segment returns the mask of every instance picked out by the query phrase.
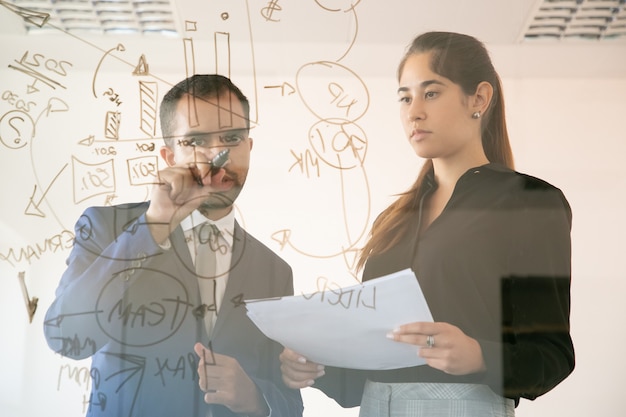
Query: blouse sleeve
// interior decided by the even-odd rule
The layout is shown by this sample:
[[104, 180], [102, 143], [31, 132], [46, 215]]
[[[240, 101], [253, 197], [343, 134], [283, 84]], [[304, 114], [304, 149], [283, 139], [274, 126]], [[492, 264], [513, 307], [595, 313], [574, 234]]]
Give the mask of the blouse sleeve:
[[572, 215], [570, 206], [560, 190], [541, 182], [528, 181], [520, 198], [516, 221], [512, 225], [515, 241], [508, 261], [511, 275], [504, 278], [502, 285], [502, 322], [503, 330], [501, 355], [493, 355], [488, 351], [498, 347], [484, 344], [485, 358], [501, 358], [501, 364], [487, 364], [487, 368], [502, 369], [504, 395], [516, 399], [523, 397], [531, 400], [551, 390], [572, 372], [575, 364], [573, 344], [570, 335], [571, 240], [570, 235]]

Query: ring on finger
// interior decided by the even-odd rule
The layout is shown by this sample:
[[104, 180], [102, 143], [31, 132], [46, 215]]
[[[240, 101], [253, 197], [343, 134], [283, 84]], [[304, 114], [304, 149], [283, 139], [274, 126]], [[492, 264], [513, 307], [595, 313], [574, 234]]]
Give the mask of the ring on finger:
[[430, 335], [428, 335], [426, 341], [427, 347], [430, 348], [434, 347], [435, 345], [435, 343], [434, 336]]

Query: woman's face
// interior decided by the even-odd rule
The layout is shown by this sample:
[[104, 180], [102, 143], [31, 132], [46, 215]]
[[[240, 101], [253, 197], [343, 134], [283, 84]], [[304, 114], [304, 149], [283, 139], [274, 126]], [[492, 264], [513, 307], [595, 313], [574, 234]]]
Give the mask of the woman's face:
[[478, 151], [482, 152], [480, 132], [480, 121], [471, 117], [474, 110], [470, 107], [471, 97], [466, 96], [458, 85], [448, 79], [433, 72], [430, 68], [430, 53], [421, 53], [408, 56], [400, 75], [398, 93], [401, 122], [411, 145], [418, 156], [425, 158], [455, 159], [473, 155]]

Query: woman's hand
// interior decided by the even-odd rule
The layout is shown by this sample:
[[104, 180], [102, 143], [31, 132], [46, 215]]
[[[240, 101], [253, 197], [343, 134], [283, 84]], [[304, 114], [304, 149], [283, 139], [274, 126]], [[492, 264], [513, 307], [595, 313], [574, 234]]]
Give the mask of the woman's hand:
[[289, 349], [285, 348], [280, 355], [282, 378], [286, 386], [293, 389], [299, 389], [308, 387], [314, 384], [315, 379], [324, 375], [324, 366], [313, 362], [308, 361], [305, 357]]
[[[427, 365], [452, 375], [462, 375], [481, 372], [486, 370], [481, 348], [478, 341], [468, 336], [459, 328], [448, 323], [440, 322], [414, 322], [399, 327], [388, 335], [390, 339], [400, 342], [412, 344], [420, 347], [418, 355], [426, 360]], [[431, 342], [429, 347], [429, 337]]]

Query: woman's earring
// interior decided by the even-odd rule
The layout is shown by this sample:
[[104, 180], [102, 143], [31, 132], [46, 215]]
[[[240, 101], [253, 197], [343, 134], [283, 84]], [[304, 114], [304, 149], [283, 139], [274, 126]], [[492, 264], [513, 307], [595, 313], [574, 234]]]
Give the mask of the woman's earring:
[[472, 116], [473, 119], [477, 119], [480, 118], [480, 112], [477, 111], [473, 113]]

